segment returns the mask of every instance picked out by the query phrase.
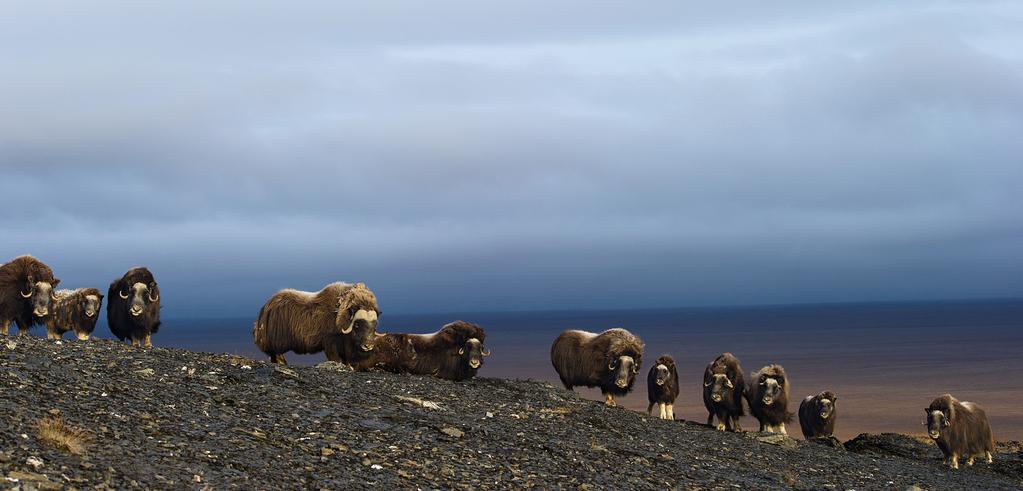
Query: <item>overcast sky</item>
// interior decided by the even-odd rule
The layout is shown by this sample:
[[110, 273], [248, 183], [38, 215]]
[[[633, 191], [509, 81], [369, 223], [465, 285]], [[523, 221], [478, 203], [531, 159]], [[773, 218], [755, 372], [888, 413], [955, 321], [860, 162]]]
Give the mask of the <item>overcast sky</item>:
[[1023, 296], [1023, 5], [1019, 2], [804, 2], [726, 2], [730, 7], [682, 2], [523, 1], [293, 2], [54, 2], [34, 0], [0, 4], [0, 257], [31, 253], [52, 265], [67, 287], [105, 286], [131, 266], [148, 264], [163, 287], [164, 317], [254, 316], [265, 299], [280, 287], [316, 290], [332, 280], [364, 281], [376, 292], [385, 312], [609, 308]]

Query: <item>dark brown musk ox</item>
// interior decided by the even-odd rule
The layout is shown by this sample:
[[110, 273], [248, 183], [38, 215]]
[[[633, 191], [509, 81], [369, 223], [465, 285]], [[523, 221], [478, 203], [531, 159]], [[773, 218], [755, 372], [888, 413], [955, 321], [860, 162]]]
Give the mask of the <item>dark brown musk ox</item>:
[[282, 290], [273, 295], [261, 309], [253, 330], [255, 344], [276, 363], [286, 364], [284, 354], [290, 351], [300, 354], [317, 353], [330, 347], [326, 354], [329, 360], [354, 365], [363, 363], [370, 357], [376, 341], [376, 331], [380, 310], [375, 295], [362, 283], [351, 284], [338, 282], [327, 285], [319, 292], [308, 292], [289, 289]]
[[55, 286], [61, 281], [55, 278], [51, 268], [32, 256], [22, 255], [0, 266], [0, 333], [8, 335], [11, 322], [17, 323], [19, 334], [24, 335], [34, 324], [42, 324], [51, 311]]
[[421, 375], [429, 375], [447, 380], [460, 381], [474, 377], [483, 364], [483, 359], [491, 354], [484, 346], [486, 335], [484, 329], [475, 324], [463, 321], [455, 321], [444, 326], [433, 334], [383, 334], [378, 337], [378, 351], [380, 342], [386, 342], [388, 346], [388, 353], [372, 356], [368, 364], [388, 371]]
[[120, 278], [110, 284], [107, 297], [107, 321], [112, 334], [122, 341], [129, 339], [134, 346], [152, 347], [151, 336], [157, 333], [161, 324], [160, 315], [161, 303], [159, 287], [152, 273], [146, 267], [136, 267], [129, 270]]
[[[398, 333], [376, 333], [374, 347], [370, 353], [370, 356], [364, 357], [351, 365], [355, 371], [367, 371], [375, 369], [395, 373], [410, 373], [418, 356], [411, 335]], [[336, 350], [340, 347], [336, 342], [326, 342], [324, 349], [328, 359], [341, 357]]]
[[640, 370], [644, 345], [640, 339], [625, 329], [613, 328], [598, 334], [576, 330], [565, 331], [557, 337], [551, 348], [551, 359], [554, 367], [566, 389], [571, 390], [576, 386], [599, 387], [605, 398], [605, 405], [616, 406], [615, 396], [623, 396], [632, 390], [636, 375]]
[[74, 290], [60, 290], [56, 293], [51, 315], [46, 318], [47, 335], [48, 339], [60, 340], [65, 332], [73, 331], [79, 340], [88, 340], [95, 328], [104, 296], [95, 288], [83, 288]]
[[648, 373], [647, 388], [648, 402], [648, 415], [652, 415], [653, 408], [655, 404], [659, 406], [659, 419], [674, 420], [673, 407], [679, 393], [679, 384], [675, 360], [669, 355], [661, 355], [656, 361]]
[[743, 371], [738, 358], [727, 352], [720, 355], [706, 367], [703, 380], [703, 399], [705, 406], [709, 413], [707, 422], [708, 426], [713, 426], [715, 417], [718, 419], [717, 430], [742, 431], [739, 420], [744, 415], [743, 396], [745, 389]]
[[973, 465], [975, 457], [985, 458], [988, 464], [992, 463], [995, 444], [989, 421], [983, 409], [975, 403], [965, 401], [961, 402], [949, 394], [945, 394], [935, 399], [926, 409], [928, 433], [941, 450], [952, 469], [959, 469], [958, 461], [960, 457], [967, 457], [967, 465]]
[[837, 397], [835, 393], [830, 391], [824, 391], [816, 395], [807, 396], [800, 404], [799, 413], [799, 420], [803, 436], [807, 439], [833, 436], [835, 423], [837, 418]]
[[788, 411], [789, 387], [790, 383], [782, 366], [775, 364], [767, 366], [752, 374], [745, 394], [751, 413], [760, 423], [760, 432], [766, 432], [786, 434], [785, 424], [790, 423], [794, 415]]

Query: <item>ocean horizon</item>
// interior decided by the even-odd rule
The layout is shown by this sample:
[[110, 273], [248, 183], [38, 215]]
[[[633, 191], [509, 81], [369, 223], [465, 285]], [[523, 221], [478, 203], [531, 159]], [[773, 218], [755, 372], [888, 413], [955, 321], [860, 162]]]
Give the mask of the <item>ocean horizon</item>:
[[[1023, 410], [1017, 403], [1023, 391], [1023, 362], [1017, 352], [1023, 341], [1023, 299], [848, 303], [606, 310], [404, 314], [382, 315], [379, 332], [431, 333], [447, 322], [460, 319], [481, 324], [487, 331], [486, 345], [493, 353], [478, 374], [482, 377], [543, 380], [561, 386], [549, 361], [549, 345], [562, 330], [575, 329], [595, 331], [624, 326], [646, 342], [643, 366], [632, 393], [618, 401], [628, 409], [646, 411], [646, 372], [660, 354], [671, 354], [678, 363], [681, 393], [676, 403], [676, 418], [706, 422], [701, 386], [704, 366], [725, 350], [738, 356], [747, 374], [769, 363], [784, 365], [791, 381], [790, 410], [795, 413], [803, 397], [828, 389], [838, 393], [837, 437], [847, 439], [864, 432], [922, 433], [923, 408], [943, 392], [980, 404], [988, 412], [997, 440], [1023, 440]], [[154, 339], [155, 346], [226, 353], [265, 360], [250, 338], [253, 318], [167, 319]], [[306, 365], [326, 360], [323, 354], [287, 356], [291, 364]], [[101, 338], [111, 337], [102, 318], [95, 332]], [[596, 401], [602, 399], [596, 389], [582, 389], [581, 394]], [[744, 429], [756, 429], [756, 421], [747, 415], [742, 422]], [[800, 435], [797, 418], [788, 428], [791, 436]]]

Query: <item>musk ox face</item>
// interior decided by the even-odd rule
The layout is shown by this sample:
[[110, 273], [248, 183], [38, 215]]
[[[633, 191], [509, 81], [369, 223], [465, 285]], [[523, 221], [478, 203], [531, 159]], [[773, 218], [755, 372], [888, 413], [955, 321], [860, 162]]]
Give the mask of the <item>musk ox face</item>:
[[[102, 305], [103, 295], [86, 295], [79, 306], [83, 315], [88, 319], [93, 319], [98, 315]], [[76, 324], [74, 330], [76, 337], [80, 340], [84, 341], [90, 339], [91, 331], [90, 326], [94, 327], [95, 323], [87, 323], [85, 324]]]
[[951, 425], [949, 416], [940, 410], [933, 410], [929, 408], [925, 408], [925, 412], [927, 413], [927, 420], [926, 425], [928, 429], [928, 435], [935, 440], [941, 437], [942, 432]]
[[375, 295], [362, 282], [353, 285], [339, 297], [337, 314], [335, 321], [336, 327], [342, 335], [351, 336], [361, 351], [366, 352], [372, 351], [375, 345], [376, 333], [380, 312]]
[[367, 352], [373, 350], [375, 346], [376, 330], [378, 323], [378, 314], [376, 311], [352, 307], [349, 311], [349, 316], [350, 320], [347, 326], [342, 326], [340, 330], [342, 334], [353, 336], [359, 343], [360, 350]]
[[835, 408], [835, 401], [837, 398], [824, 398], [819, 401], [820, 407], [819, 415], [822, 420], [826, 421], [831, 418], [834, 412]]
[[159, 290], [155, 282], [145, 283], [137, 282], [129, 286], [126, 285], [118, 292], [121, 299], [131, 301], [127, 309], [132, 317], [138, 317], [145, 313], [149, 306], [159, 301]]
[[640, 368], [638, 363], [630, 356], [622, 355], [624, 356], [611, 357], [608, 362], [608, 380], [619, 388], [624, 389], [631, 387]]
[[32, 276], [29, 276], [25, 286], [20, 293], [23, 298], [30, 301], [32, 308], [32, 315], [37, 318], [42, 318], [48, 315], [51, 307], [51, 303], [55, 301], [55, 288], [60, 281], [55, 279], [53, 282], [40, 281], [36, 282]]
[[461, 358], [462, 362], [470, 368], [474, 370], [478, 369], [482, 366], [483, 358], [490, 355], [490, 351], [486, 350], [480, 340], [476, 338], [471, 338], [458, 350], [458, 354]]
[[783, 377], [770, 377], [762, 374], [758, 382], [758, 395], [761, 401], [765, 406], [769, 406], [779, 399], [783, 398], [785, 392], [784, 388], [785, 380]]
[[709, 389], [711, 396], [711, 400], [715, 402], [720, 402], [733, 393], [734, 387], [734, 383], [724, 374], [713, 374], [711, 378], [704, 383], [705, 388]]
[[670, 371], [668, 366], [664, 364], [658, 364], [655, 368], [655, 384], [658, 386], [663, 386], [670, 378]]

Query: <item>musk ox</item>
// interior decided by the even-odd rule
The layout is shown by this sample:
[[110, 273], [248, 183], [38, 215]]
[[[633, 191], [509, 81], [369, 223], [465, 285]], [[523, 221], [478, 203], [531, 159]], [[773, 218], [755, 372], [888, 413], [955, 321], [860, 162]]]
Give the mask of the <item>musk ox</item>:
[[489, 356], [490, 352], [484, 347], [485, 331], [478, 325], [463, 321], [455, 321], [444, 326], [433, 334], [417, 334], [409, 335], [418, 356], [409, 371], [414, 374], [429, 375], [448, 380], [459, 381], [474, 377], [483, 363], [483, 358]]
[[107, 300], [107, 321], [112, 334], [122, 341], [130, 339], [133, 345], [151, 347], [151, 336], [157, 332], [161, 324], [160, 317], [160, 290], [152, 273], [146, 267], [137, 267], [129, 270], [119, 279], [109, 285]]
[[744, 414], [743, 401], [743, 394], [745, 389], [743, 371], [738, 358], [727, 352], [720, 355], [706, 367], [703, 382], [703, 398], [705, 406], [709, 413], [707, 422], [708, 426], [713, 426], [715, 416], [718, 421], [717, 430], [742, 431], [739, 420]]
[[16, 321], [20, 334], [24, 335], [34, 325], [43, 323], [50, 312], [55, 288], [61, 280], [55, 278], [51, 268], [32, 256], [24, 255], [14, 259], [0, 267], [0, 333], [8, 336], [10, 324]]
[[380, 310], [375, 295], [362, 283], [351, 284], [339, 282], [328, 285], [318, 292], [307, 292], [290, 289], [281, 290], [272, 296], [261, 309], [253, 330], [255, 344], [275, 363], [287, 364], [283, 354], [290, 351], [300, 354], [315, 353], [326, 350], [328, 359], [350, 365], [363, 364], [370, 358], [377, 337], [376, 332]]
[[833, 436], [835, 423], [837, 416], [837, 397], [832, 391], [825, 391], [815, 395], [807, 396], [801, 403], [799, 409], [799, 420], [803, 436], [807, 439]]
[[944, 394], [933, 401], [926, 409], [928, 434], [936, 443], [953, 469], [959, 469], [958, 461], [959, 457], [967, 457], [967, 465], [972, 465], [977, 457], [985, 458], [988, 463], [992, 463], [992, 456], [995, 446], [989, 421], [983, 409], [972, 402], [960, 402], [949, 394]]
[[651, 415], [655, 404], [659, 405], [659, 419], [665, 419], [674, 420], [673, 409], [674, 403], [679, 393], [679, 385], [676, 364], [673, 358], [667, 354], [658, 358], [648, 373], [648, 414]]
[[60, 290], [56, 292], [54, 304], [51, 315], [46, 318], [47, 335], [48, 339], [61, 339], [64, 333], [72, 330], [79, 340], [88, 340], [95, 327], [104, 297], [97, 288], [85, 288], [73, 290]]
[[[378, 369], [395, 373], [406, 373], [411, 371], [418, 357], [411, 335], [396, 333], [376, 333], [374, 347], [369, 356], [363, 358], [352, 364], [352, 368], [357, 371], [367, 371], [373, 369]], [[325, 352], [328, 358], [339, 358], [340, 354], [336, 354], [337, 344], [329, 342], [325, 346]]]
[[605, 398], [605, 405], [616, 406], [615, 396], [623, 396], [632, 390], [636, 375], [640, 369], [644, 345], [640, 339], [624, 329], [614, 327], [599, 334], [575, 330], [566, 331], [557, 337], [551, 348], [551, 359], [554, 367], [566, 389], [572, 390], [574, 386], [599, 387]]
[[776, 430], [782, 434], [787, 434], [785, 424], [791, 422], [793, 415], [788, 409], [789, 381], [782, 366], [776, 364], [767, 366], [752, 374], [745, 394], [752, 415], [760, 422], [760, 432], [768, 431], [772, 433]]

